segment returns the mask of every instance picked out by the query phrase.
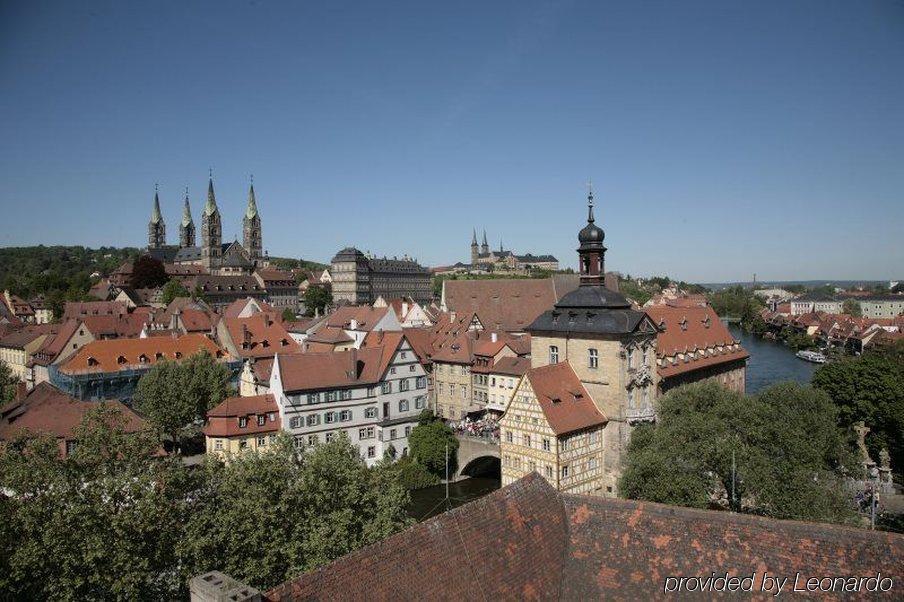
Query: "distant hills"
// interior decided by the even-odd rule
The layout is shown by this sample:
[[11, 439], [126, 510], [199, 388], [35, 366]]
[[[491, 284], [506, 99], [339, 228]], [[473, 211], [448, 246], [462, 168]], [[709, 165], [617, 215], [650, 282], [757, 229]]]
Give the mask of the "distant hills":
[[[757, 281], [755, 285], [759, 288], [780, 288], [788, 286], [802, 286], [808, 288], [815, 288], [823, 286], [832, 286], [840, 288], [861, 287], [868, 288], [878, 284], [884, 285], [888, 285], [889, 280], [828, 280], [795, 280], [773, 281]], [[701, 286], [711, 290], [719, 290], [736, 286], [751, 287], [754, 283], [750, 281], [738, 282], [700, 283]]]

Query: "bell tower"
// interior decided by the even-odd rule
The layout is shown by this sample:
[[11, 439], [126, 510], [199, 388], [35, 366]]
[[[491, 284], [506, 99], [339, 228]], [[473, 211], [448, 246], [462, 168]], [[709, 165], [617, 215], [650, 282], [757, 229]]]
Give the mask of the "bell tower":
[[158, 188], [155, 183], [155, 192], [152, 211], [152, 215], [148, 225], [148, 248], [154, 249], [164, 247], [166, 243], [165, 234], [165, 224], [162, 217], [159, 203]]
[[578, 249], [580, 273], [580, 286], [603, 286], [605, 274], [604, 256], [607, 248], [603, 244], [605, 236], [604, 231], [599, 227], [595, 225], [592, 184], [589, 184], [588, 201], [588, 215], [587, 224], [580, 231], [578, 237], [580, 245]]
[[221, 218], [216, 203], [211, 171], [209, 182], [207, 200], [202, 215], [202, 263], [206, 268], [218, 267], [222, 252], [222, 241]]
[[261, 220], [256, 204], [255, 192], [253, 186], [253, 178], [252, 180], [249, 191], [247, 208], [243, 220], [243, 245], [252, 261], [258, 260], [263, 257]]

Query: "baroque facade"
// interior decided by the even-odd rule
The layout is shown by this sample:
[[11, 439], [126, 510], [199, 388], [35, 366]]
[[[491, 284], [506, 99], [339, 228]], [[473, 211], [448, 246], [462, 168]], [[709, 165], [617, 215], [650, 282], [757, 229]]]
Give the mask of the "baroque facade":
[[399, 259], [378, 258], [366, 255], [354, 247], [346, 247], [338, 252], [331, 261], [332, 292], [334, 301], [338, 303], [359, 304], [372, 304], [381, 296], [385, 299], [409, 297], [418, 302], [430, 301], [431, 295], [431, 275], [429, 270], [418, 264], [416, 260], [406, 257]]

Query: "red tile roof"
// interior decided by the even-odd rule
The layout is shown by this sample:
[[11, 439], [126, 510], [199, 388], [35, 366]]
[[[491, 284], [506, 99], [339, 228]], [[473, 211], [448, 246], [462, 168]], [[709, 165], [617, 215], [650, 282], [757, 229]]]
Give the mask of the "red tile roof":
[[487, 372], [493, 374], [501, 374], [511, 376], [522, 376], [531, 368], [531, 362], [530, 358], [514, 356], [507, 356], [497, 359]]
[[550, 309], [563, 296], [578, 287], [578, 278], [569, 279], [499, 279], [477, 280], [445, 280], [443, 298], [447, 309], [459, 312], [477, 312], [486, 328], [510, 331], [523, 331], [543, 312]]
[[201, 351], [206, 351], [215, 357], [225, 357], [226, 353], [210, 339], [200, 334], [187, 334], [177, 338], [167, 337], [153, 337], [133, 339], [114, 339], [95, 341], [87, 344], [61, 366], [61, 371], [68, 374], [109, 373], [132, 369], [150, 367], [159, 361], [185, 359]]
[[24, 399], [11, 402], [0, 408], [0, 440], [9, 440], [22, 431], [47, 433], [59, 439], [73, 440], [76, 430], [87, 412], [100, 405], [117, 409], [124, 419], [123, 425], [126, 432], [136, 432], [145, 428], [146, 423], [131, 410], [117, 401], [81, 401], [68, 395], [46, 382], [41, 382]]
[[583, 386], [569, 363], [562, 362], [531, 369], [525, 374], [550, 426], [558, 436], [585, 429], [601, 426], [607, 424], [607, 418], [598, 410], [589, 394]]
[[372, 347], [335, 352], [277, 355], [284, 392], [292, 392], [369, 385], [379, 383], [395, 353], [395, 348], [384, 346]]
[[346, 306], [340, 307], [334, 312], [325, 318], [325, 325], [329, 327], [344, 329], [351, 329], [351, 323], [354, 319], [357, 323], [356, 330], [369, 331], [388, 313], [389, 307], [376, 308], [365, 305], [363, 306]]
[[237, 351], [242, 358], [259, 357], [271, 357], [278, 353], [282, 354], [299, 353], [303, 350], [300, 346], [283, 327], [281, 323], [277, 322], [268, 313], [259, 313], [247, 318], [223, 318], [223, 323]]
[[128, 308], [125, 303], [114, 301], [92, 301], [88, 302], [65, 302], [63, 320], [88, 316], [120, 315], [124, 315], [128, 313]]
[[[281, 421], [278, 407], [272, 394], [256, 395], [258, 396], [232, 397], [226, 399], [207, 413], [208, 422], [203, 431], [207, 437], [227, 437], [241, 435], [252, 435], [279, 431], [281, 427]], [[247, 418], [246, 427], [240, 427], [239, 418]], [[264, 416], [264, 425], [258, 424], [258, 416]], [[268, 415], [273, 417], [272, 421]]]

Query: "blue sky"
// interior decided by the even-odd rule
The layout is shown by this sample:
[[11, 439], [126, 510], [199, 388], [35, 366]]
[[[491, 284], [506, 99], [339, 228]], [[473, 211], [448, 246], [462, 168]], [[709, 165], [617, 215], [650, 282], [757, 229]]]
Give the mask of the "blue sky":
[[492, 245], [554, 255], [574, 266], [577, 231], [585, 218], [586, 180], [592, 177], [608, 243], [607, 267], [634, 274], [665, 274], [695, 282], [745, 279], [880, 278], [904, 277], [904, 1], [829, 1], [713, 2], [423, 2], [221, 3], [175, 2], [3, 2], [0, 15], [0, 246], [29, 244], [144, 245], [155, 181], [159, 186], [170, 241], [176, 241], [183, 187], [188, 185], [197, 223], [209, 167], [213, 167], [225, 239], [240, 234], [249, 174], [253, 173], [267, 249], [274, 255], [326, 260], [349, 243], [381, 255], [411, 254], [429, 265], [467, 261], [472, 227], [486, 228]]

